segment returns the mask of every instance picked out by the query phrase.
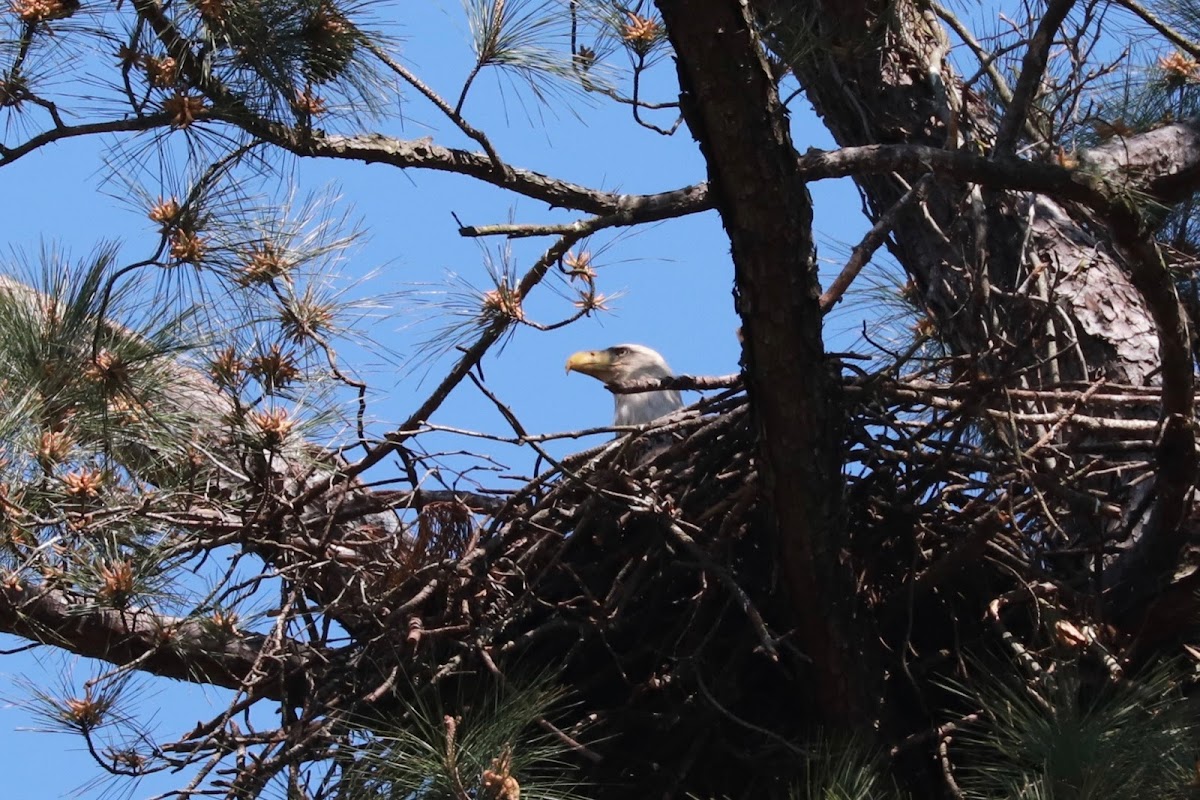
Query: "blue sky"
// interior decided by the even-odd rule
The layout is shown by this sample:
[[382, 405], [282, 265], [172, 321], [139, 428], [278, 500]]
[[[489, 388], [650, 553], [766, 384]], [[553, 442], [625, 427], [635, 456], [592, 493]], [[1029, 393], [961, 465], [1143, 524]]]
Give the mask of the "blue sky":
[[[483, 366], [490, 386], [533, 431], [571, 430], [608, 423], [612, 398], [591, 378], [564, 374], [563, 363], [572, 351], [624, 342], [643, 342], [661, 351], [681, 374], [725, 374], [738, 369], [729, 244], [713, 211], [618, 235], [600, 262], [600, 291], [621, 294], [613, 312], [548, 334], [521, 328], [502, 353], [490, 355]], [[344, 278], [361, 297], [381, 298], [444, 282], [449, 272], [482, 286], [486, 281], [479, 243], [458, 237], [452, 211], [469, 224], [570, 218], [462, 177], [355, 164], [301, 162], [291, 172], [300, 196], [312, 191], [333, 190], [369, 233], [365, 244], [344, 267]], [[668, 139], [634, 125], [626, 109], [606, 102], [576, 101], [569, 107], [541, 108], [516, 86], [484, 74], [464, 109], [475, 126], [485, 129], [509, 163], [598, 188], [634, 193], [673, 189], [704, 179], [703, 163], [685, 127]], [[151, 244], [152, 226], [144, 216], [110, 196], [121, 188], [104, 180], [103, 159], [111, 142], [77, 140], [55, 145], [0, 170], [0, 212], [7, 246], [35, 253], [43, 242], [57, 242], [83, 257], [99, 240], [119, 240], [127, 257], [135, 258]], [[93, 674], [93, 664], [45, 649], [0, 658], [0, 760], [5, 776], [5, 798], [101, 797], [101, 788], [86, 784], [99, 773], [76, 738], [17, 730], [38, 725], [19, 704], [26, 691], [13, 682], [18, 676], [45, 688], [57, 688], [64, 670], [83, 680]], [[471, 63], [465, 21], [458, 3], [415, 2], [380, 7], [375, 13], [398, 44], [405, 63], [438, 91], [453, 97]], [[449, 360], [436, 361], [422, 384], [417, 373], [349, 346], [342, 357], [373, 385], [372, 414], [381, 423], [403, 419], [437, 380]], [[812, 186], [827, 280], [865, 229], [854, 187], [844, 180]], [[142, 703], [165, 737], [217, 712], [224, 693], [166, 681], [146, 680]], [[400, 115], [378, 129], [405, 138], [433, 137], [440, 143], [459, 146], [462, 138], [428, 105], [406, 91]], [[472, 386], [463, 386], [436, 415], [435, 422], [508, 435], [504, 422]], [[414, 316], [401, 311], [375, 324], [369, 334], [403, 359], [413, 356], [419, 337]], [[800, 99], [792, 104], [796, 148], [831, 147], [831, 140]], [[829, 348], [848, 349], [857, 337], [858, 317], [843, 316], [830, 324]], [[673, 68], [668, 60], [659, 66], [650, 90], [657, 100], [673, 99]], [[528, 309], [551, 319], [569, 305], [543, 288]], [[517, 242], [517, 268], [523, 272], [549, 241]], [[146, 797], [180, 783], [177, 775], [142, 782], [131, 796]], [[501, 453], [514, 466], [527, 467], [527, 454]], [[17, 141], [17, 131], [6, 129], [4, 142]], [[587, 443], [569, 442], [561, 450], [581, 449]], [[20, 644], [0, 636], [0, 649]], [[0, 268], [12, 269], [7, 252]], [[615, 237], [597, 237], [592, 248]]]

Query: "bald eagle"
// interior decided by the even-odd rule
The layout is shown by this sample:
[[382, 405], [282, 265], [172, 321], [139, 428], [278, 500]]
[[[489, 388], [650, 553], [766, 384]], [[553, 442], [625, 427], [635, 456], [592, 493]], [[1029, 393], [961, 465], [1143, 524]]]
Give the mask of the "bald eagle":
[[[635, 382], [639, 380], [670, 377], [673, 373], [663, 357], [657, 352], [645, 346], [633, 344], [622, 344], [603, 350], [579, 351], [570, 356], [566, 365], [567, 373], [573, 370], [596, 378], [606, 384]], [[628, 394], [614, 394], [615, 413], [614, 425], [634, 425], [646, 423], [684, 407], [679, 394], [675, 389]]]

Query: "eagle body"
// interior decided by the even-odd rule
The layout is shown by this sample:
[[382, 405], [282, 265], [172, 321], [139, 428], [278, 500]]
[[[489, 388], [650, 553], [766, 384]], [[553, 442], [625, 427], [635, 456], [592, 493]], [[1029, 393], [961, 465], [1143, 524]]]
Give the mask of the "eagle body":
[[[567, 361], [567, 372], [576, 371], [596, 378], [606, 384], [625, 384], [643, 380], [672, 377], [673, 373], [664, 358], [651, 348], [634, 344], [621, 344], [603, 350], [581, 351], [574, 354]], [[614, 393], [614, 425], [637, 425], [649, 422], [672, 413], [684, 407], [679, 393], [673, 389], [626, 394]]]

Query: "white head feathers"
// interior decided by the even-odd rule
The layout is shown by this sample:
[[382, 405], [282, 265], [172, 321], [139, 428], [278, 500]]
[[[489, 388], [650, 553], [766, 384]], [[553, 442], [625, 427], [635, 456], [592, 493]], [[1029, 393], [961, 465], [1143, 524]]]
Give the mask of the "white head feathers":
[[[567, 361], [567, 371], [577, 371], [594, 377], [606, 384], [618, 383], [623, 384], [647, 379], [671, 377], [673, 373], [663, 357], [652, 349], [638, 344], [621, 344], [603, 350], [581, 351], [574, 354]], [[676, 390], [664, 390], [627, 394], [614, 394], [615, 410], [614, 425], [633, 425], [646, 423], [682, 408], [683, 404]]]

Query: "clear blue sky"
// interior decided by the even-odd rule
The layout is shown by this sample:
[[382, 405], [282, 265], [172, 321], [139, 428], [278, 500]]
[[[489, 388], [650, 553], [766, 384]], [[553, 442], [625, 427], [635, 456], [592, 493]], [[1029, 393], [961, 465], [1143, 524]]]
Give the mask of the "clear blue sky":
[[[601, 260], [600, 291], [623, 292], [612, 313], [547, 334], [521, 328], [502, 355], [492, 354], [483, 365], [490, 385], [534, 431], [568, 430], [608, 423], [612, 398], [592, 379], [563, 373], [563, 362], [571, 351], [630, 341], [655, 346], [680, 373], [721, 374], [736, 371], [738, 355], [729, 246], [714, 212], [622, 234]], [[486, 282], [478, 242], [458, 238], [452, 211], [468, 224], [551, 220], [542, 204], [504, 194], [461, 177], [347, 163], [306, 163], [295, 165], [298, 194], [333, 186], [366, 227], [369, 239], [345, 270], [348, 282], [379, 269], [375, 277], [353, 290], [367, 297], [387, 296], [423, 284], [441, 284], [452, 271], [480, 286]], [[634, 125], [626, 109], [607, 102], [574, 100], [572, 107], [540, 108], [515, 86], [484, 75], [465, 107], [470, 120], [487, 131], [508, 162], [595, 187], [634, 193], [673, 189], [704, 179], [703, 165], [686, 127], [668, 139]], [[6, 245], [35, 253], [44, 241], [60, 242], [81, 257], [100, 239], [119, 239], [125, 256], [136, 259], [151, 242], [152, 227], [145, 217], [109, 196], [120, 188], [103, 182], [104, 142], [78, 140], [50, 147], [0, 171], [0, 209]], [[25, 691], [12, 682], [18, 675], [46, 688], [58, 688], [64, 668], [81, 681], [95, 673], [93, 664], [46, 649], [0, 658], [0, 765], [5, 777], [0, 796], [18, 798], [101, 797], [101, 788], [86, 784], [100, 773], [74, 737], [18, 731], [36, 724], [19, 704]], [[383, 5], [376, 13], [399, 42], [404, 62], [444, 95], [455, 96], [471, 59], [461, 7], [454, 1]], [[422, 386], [411, 373], [348, 348], [343, 357], [375, 387], [371, 414], [382, 421], [403, 419], [449, 363], [436, 362]], [[154, 714], [164, 738], [216, 713], [224, 693], [167, 681], [146, 680], [142, 711]], [[857, 195], [847, 182], [815, 185], [816, 229], [826, 242], [843, 242], [841, 249], [824, 244], [821, 256], [837, 263], [865, 229]], [[408, 138], [433, 136], [438, 143], [461, 144], [461, 139], [435, 111], [408, 91], [401, 115], [384, 124], [383, 132]], [[507, 426], [472, 387], [464, 385], [434, 418], [443, 424], [507, 434]], [[404, 357], [411, 356], [419, 336], [402, 313], [378, 324], [370, 334]], [[827, 134], [800, 99], [792, 104], [796, 147], [831, 147]], [[848, 349], [856, 337], [858, 321], [845, 318], [831, 325], [830, 349]], [[569, 304], [544, 290], [529, 308], [551, 320]], [[180, 783], [178, 775], [144, 781], [131, 795], [143, 798]], [[524, 271], [549, 240], [515, 244], [518, 268]], [[658, 68], [657, 99], [672, 99], [673, 68], [668, 60]], [[7, 128], [2, 141], [17, 142], [19, 130]], [[826, 281], [840, 264], [826, 263]], [[19, 643], [0, 636], [2, 649]], [[514, 462], [524, 466], [524, 456], [509, 453]]]

